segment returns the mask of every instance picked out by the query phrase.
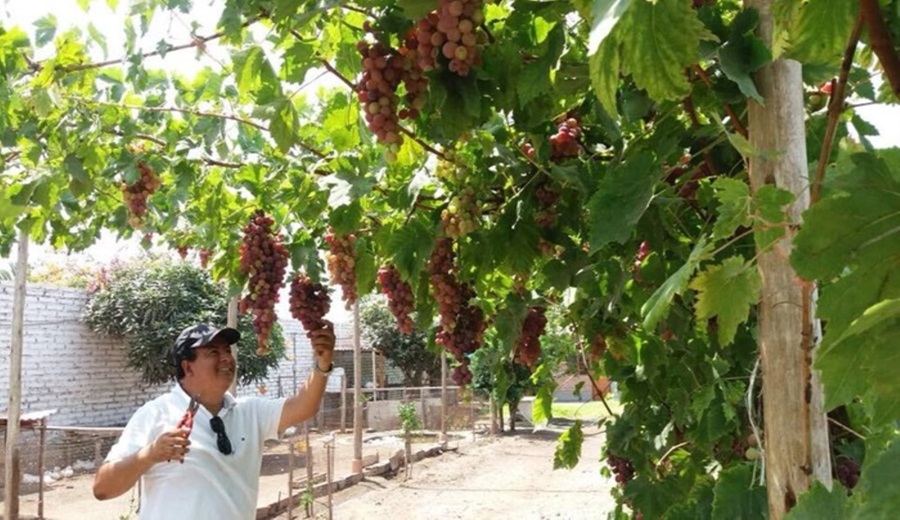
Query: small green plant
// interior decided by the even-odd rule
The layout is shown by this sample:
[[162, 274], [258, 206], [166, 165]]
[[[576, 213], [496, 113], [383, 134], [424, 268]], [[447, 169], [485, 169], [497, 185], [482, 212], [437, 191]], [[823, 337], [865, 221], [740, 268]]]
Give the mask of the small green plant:
[[404, 403], [399, 406], [398, 412], [401, 420], [401, 426], [406, 437], [408, 437], [415, 431], [422, 429], [423, 425], [416, 411], [415, 405], [412, 403]]
[[415, 405], [408, 402], [400, 405], [398, 411], [401, 421], [401, 426], [403, 430], [405, 444], [406, 472], [406, 477], [410, 479], [412, 472], [412, 436], [413, 432], [422, 429], [423, 425], [419, 417], [416, 412]]

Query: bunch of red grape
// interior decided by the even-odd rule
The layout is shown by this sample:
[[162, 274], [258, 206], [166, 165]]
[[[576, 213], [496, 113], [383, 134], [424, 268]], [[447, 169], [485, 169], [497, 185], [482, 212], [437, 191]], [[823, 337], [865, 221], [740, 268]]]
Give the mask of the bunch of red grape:
[[143, 227], [143, 218], [147, 211], [147, 200], [161, 185], [160, 179], [149, 165], [142, 161], [138, 161], [137, 166], [140, 176], [133, 184], [121, 183], [120, 188], [123, 194], [124, 200], [130, 211], [131, 215], [128, 220], [129, 224], [136, 229]]
[[289, 253], [283, 242], [283, 237], [273, 232], [273, 219], [267, 216], [261, 211], [257, 211], [243, 230], [244, 234], [240, 250], [240, 272], [249, 275], [248, 287], [249, 293], [243, 297], [240, 303], [241, 312], [252, 311], [254, 330], [256, 332], [260, 355], [268, 354], [268, 339], [276, 318], [274, 307], [279, 298], [278, 292], [283, 286]]
[[607, 463], [614, 474], [616, 482], [622, 487], [634, 478], [634, 469], [631, 461], [625, 458], [619, 457], [610, 453], [607, 457]]
[[521, 364], [533, 369], [541, 353], [541, 346], [540, 337], [544, 332], [547, 323], [547, 319], [545, 313], [545, 308], [541, 307], [532, 307], [529, 310], [523, 322], [521, 331], [516, 341], [515, 348], [516, 360]]
[[410, 315], [414, 309], [414, 297], [410, 284], [402, 279], [398, 270], [392, 265], [382, 267], [379, 271], [377, 277], [383, 293], [387, 296], [389, 309], [396, 319], [398, 323], [398, 328], [402, 334], [411, 335], [414, 331], [414, 323]]
[[208, 265], [208, 263], [211, 257], [212, 253], [209, 249], [205, 248], [201, 248], [199, 252], [199, 256], [201, 267], [205, 269]]
[[473, 376], [468, 366], [468, 362], [467, 359], [465, 363], [461, 363], [451, 371], [451, 379], [459, 386], [466, 386], [472, 382]]
[[327, 260], [332, 283], [342, 286], [342, 298], [346, 303], [346, 308], [349, 309], [358, 298], [355, 264], [357, 256], [355, 245], [356, 238], [354, 234], [349, 234], [342, 236], [336, 235], [332, 229], [324, 238], [329, 248], [329, 254]]
[[439, 8], [417, 23], [415, 27], [413, 40], [418, 44], [419, 66], [427, 71], [438, 67], [438, 58], [443, 56], [449, 70], [461, 76], [467, 76], [473, 67], [478, 67], [482, 65], [481, 48], [487, 41], [487, 35], [480, 27], [484, 21], [483, 4], [482, 0], [440, 0]]
[[[357, 47], [362, 57], [363, 74], [356, 86], [357, 97], [364, 110], [364, 114], [368, 127], [376, 136], [379, 142], [389, 146], [389, 160], [395, 159], [403, 140], [399, 123], [400, 119], [415, 119], [426, 103], [425, 92], [429, 83], [419, 65], [418, 52], [415, 47], [403, 47], [394, 49], [382, 43], [375, 34], [376, 43], [370, 43], [366, 40], [359, 41]], [[406, 91], [405, 99], [407, 107], [400, 109], [400, 98], [397, 92], [402, 82]], [[407, 45], [416, 43], [414, 38], [407, 38]], [[367, 23], [367, 29], [371, 29]]]
[[454, 196], [446, 208], [441, 212], [441, 222], [445, 234], [452, 239], [458, 239], [468, 234], [478, 228], [480, 223], [481, 211], [478, 201], [473, 190], [465, 188], [459, 196]]
[[326, 324], [324, 317], [330, 309], [330, 297], [328, 291], [322, 283], [314, 283], [307, 275], [297, 273], [292, 280], [290, 290], [290, 310], [293, 317], [299, 321], [308, 333], [323, 328]]
[[528, 142], [524, 142], [520, 147], [521, 152], [526, 155], [529, 159], [534, 160], [536, 159], [536, 150], [532, 144]]
[[837, 464], [835, 470], [837, 478], [847, 489], [852, 490], [858, 483], [860, 476], [860, 466], [855, 460], [845, 457], [838, 457]]
[[578, 140], [581, 136], [582, 132], [579, 121], [576, 118], [570, 117], [558, 125], [556, 133], [550, 137], [551, 149], [551, 160], [558, 162], [566, 158], [578, 156], [581, 150], [581, 146]]
[[182, 260], [186, 259], [186, 257], [189, 251], [189, 246], [183, 244], [178, 246], [177, 246], [176, 250]]
[[438, 307], [438, 312], [440, 319], [440, 329], [436, 336], [436, 342], [450, 352], [460, 364], [461, 368], [455, 372], [454, 380], [462, 385], [472, 380], [468, 367], [468, 356], [482, 346], [486, 324], [483, 311], [479, 307], [471, 305], [470, 301], [475, 295], [474, 291], [465, 283], [456, 280], [453, 247], [453, 242], [447, 238], [438, 238], [428, 263], [431, 284]]
[[538, 208], [535, 214], [535, 221], [538, 226], [545, 228], [550, 228], [555, 224], [557, 216], [557, 202], [560, 196], [559, 192], [548, 181], [540, 184], [535, 190], [535, 194], [538, 204]]

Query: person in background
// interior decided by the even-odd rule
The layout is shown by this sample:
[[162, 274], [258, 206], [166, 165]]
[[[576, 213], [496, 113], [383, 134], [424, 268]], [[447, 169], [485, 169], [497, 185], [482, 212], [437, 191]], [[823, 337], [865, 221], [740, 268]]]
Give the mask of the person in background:
[[95, 477], [92, 494], [99, 500], [111, 499], [126, 493], [140, 478], [142, 485], [140, 519], [145, 520], [209, 519], [248, 520], [255, 519], [263, 445], [266, 439], [275, 438], [288, 427], [302, 422], [317, 413], [331, 371], [335, 339], [332, 325], [328, 322], [325, 327], [309, 334], [315, 354], [315, 366], [308, 379], [293, 396], [285, 399], [270, 399], [258, 397], [235, 399], [228, 391], [236, 373], [236, 363], [230, 347], [240, 340], [240, 333], [231, 327], [218, 329], [204, 323], [183, 329], [172, 347], [178, 380], [169, 392], [141, 406], [129, 420], [121, 436], [110, 451]]

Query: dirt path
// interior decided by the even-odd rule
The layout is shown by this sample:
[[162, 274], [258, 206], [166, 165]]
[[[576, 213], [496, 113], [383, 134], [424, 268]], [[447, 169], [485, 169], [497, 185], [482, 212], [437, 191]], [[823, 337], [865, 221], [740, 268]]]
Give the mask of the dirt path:
[[[458, 449], [414, 464], [412, 480], [400, 476], [389, 478], [373, 477], [334, 495], [333, 518], [337, 520], [388, 518], [407, 520], [509, 518], [532, 520], [541, 519], [600, 519], [614, 507], [609, 491], [612, 481], [601, 477], [599, 457], [602, 438], [596, 427], [586, 427], [582, 462], [572, 471], [551, 469], [559, 429], [533, 433], [529, 430], [497, 437], [478, 436], [473, 443], [470, 435], [462, 440], [451, 440], [450, 446]], [[45, 492], [45, 517], [49, 520], [134, 520], [136, 504], [134, 490], [116, 499], [104, 502], [95, 501], [90, 490], [94, 475], [86, 474], [55, 483]], [[267, 451], [260, 480], [259, 506], [265, 506], [285, 497], [288, 490], [283, 445]], [[379, 454], [383, 461], [401, 446], [402, 440], [381, 434], [364, 444], [364, 455]], [[338, 478], [349, 473], [352, 454], [352, 435], [338, 437], [335, 471]], [[37, 493], [27, 493], [20, 497], [20, 510], [23, 518], [32, 518], [37, 509]], [[310, 444], [317, 447], [317, 473], [323, 456], [318, 440]], [[324, 513], [324, 499], [320, 498], [315, 512]]]
[[[448, 452], [439, 457], [423, 460], [414, 466], [412, 479], [407, 480], [399, 476], [392, 479], [370, 478], [335, 495], [333, 519], [346, 520], [380, 518], [394, 518], [407, 520], [428, 519], [558, 519], [575, 520], [604, 518], [615, 506], [608, 492], [613, 482], [601, 476], [599, 456], [602, 439], [596, 428], [586, 428], [582, 462], [572, 471], [551, 469], [558, 431], [544, 431], [491, 438], [479, 438], [476, 442], [460, 441], [458, 452]], [[288, 516], [284, 515], [277, 520], [286, 520]]]

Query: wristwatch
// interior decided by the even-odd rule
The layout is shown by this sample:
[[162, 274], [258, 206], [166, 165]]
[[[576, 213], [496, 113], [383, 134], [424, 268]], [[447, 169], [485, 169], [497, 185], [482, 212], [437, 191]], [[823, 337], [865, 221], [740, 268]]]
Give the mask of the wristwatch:
[[332, 361], [330, 364], [327, 370], [323, 370], [319, 367], [318, 362], [314, 362], [314, 370], [319, 373], [325, 376], [326, 376], [330, 375], [333, 371], [334, 367], [334, 363]]

